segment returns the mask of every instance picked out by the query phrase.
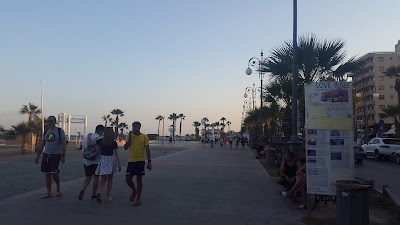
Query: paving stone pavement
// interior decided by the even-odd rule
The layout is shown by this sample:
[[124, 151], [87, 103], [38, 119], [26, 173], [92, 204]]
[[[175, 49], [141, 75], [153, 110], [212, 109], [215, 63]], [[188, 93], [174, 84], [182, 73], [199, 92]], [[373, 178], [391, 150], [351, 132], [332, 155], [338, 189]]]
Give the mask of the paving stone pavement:
[[298, 224], [299, 214], [295, 213], [287, 207], [287, 200], [278, 195], [279, 189], [274, 179], [270, 177], [248, 149], [244, 150], [230, 150], [226, 148], [202, 148], [198, 145], [188, 150], [174, 153], [153, 160], [153, 171], [146, 171], [144, 178], [144, 190], [142, 196], [142, 205], [136, 207], [128, 200], [130, 193], [125, 181], [125, 172], [116, 173], [112, 192], [113, 202], [98, 203], [90, 199], [90, 191], [81, 202], [76, 198], [81, 188], [82, 178], [62, 183], [63, 196], [46, 199], [40, 199], [44, 192], [44, 188], [11, 197], [0, 202], [0, 224], [33, 225], [55, 224], [60, 225], [75, 224], [139, 224], [192, 225], [223, 224], [242, 225], [246, 224], [253, 225], [263, 224], [290, 225]]

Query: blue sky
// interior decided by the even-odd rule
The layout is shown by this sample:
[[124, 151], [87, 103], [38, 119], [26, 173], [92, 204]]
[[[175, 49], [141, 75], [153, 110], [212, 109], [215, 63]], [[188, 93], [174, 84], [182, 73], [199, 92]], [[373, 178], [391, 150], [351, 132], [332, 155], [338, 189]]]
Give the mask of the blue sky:
[[[18, 115], [17, 111], [29, 101], [40, 106], [40, 79], [43, 83], [45, 114], [50, 115], [64, 112], [70, 115], [87, 115], [89, 119], [89, 130], [102, 121], [100, 117], [115, 108], [122, 109], [126, 114], [121, 120], [129, 124], [135, 120], [142, 121], [142, 132], [156, 134], [158, 122], [154, 119], [158, 115], [167, 116], [174, 112], [184, 114], [183, 134], [194, 132], [193, 122], [207, 116], [213, 123], [224, 117], [232, 122], [231, 129], [239, 130], [242, 111], [244, 89], [255, 82], [258, 87], [260, 82], [257, 75], [245, 76], [248, 59], [255, 56], [259, 58], [261, 48], [267, 57], [271, 49], [292, 38], [292, 0], [271, 1], [262, 0], [244, 1], [240, 0], [164, 1], [104, 1], [84, 0], [54, 1], [2, 0], [0, 4], [0, 124], [7, 128], [26, 118]], [[347, 42], [346, 50], [349, 56], [360, 55], [373, 51], [394, 51], [394, 46], [400, 38], [400, 32], [398, 28], [400, 1], [396, 0], [375, 1], [369, 0], [318, 0], [298, 0], [298, 35], [313, 33], [322, 38], [341, 38]], [[82, 126], [74, 126], [72, 132], [82, 130]]]

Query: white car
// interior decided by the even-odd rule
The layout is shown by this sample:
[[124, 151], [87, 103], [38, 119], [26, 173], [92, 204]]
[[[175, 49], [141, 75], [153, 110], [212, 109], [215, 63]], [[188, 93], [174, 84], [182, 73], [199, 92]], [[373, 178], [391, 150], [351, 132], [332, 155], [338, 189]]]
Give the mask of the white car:
[[397, 164], [400, 164], [400, 151], [397, 151], [395, 155], [395, 160]]
[[378, 138], [372, 138], [368, 143], [361, 146], [364, 150], [367, 156], [374, 156], [376, 160], [379, 160], [383, 158], [387, 159], [387, 158], [395, 156], [400, 149], [400, 139], [392, 138], [380, 138], [376, 137]]

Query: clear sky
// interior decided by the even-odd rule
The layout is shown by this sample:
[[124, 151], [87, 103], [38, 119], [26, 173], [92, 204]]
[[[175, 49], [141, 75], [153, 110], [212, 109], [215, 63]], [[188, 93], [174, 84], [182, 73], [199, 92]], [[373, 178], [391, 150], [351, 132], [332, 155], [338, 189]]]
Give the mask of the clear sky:
[[[260, 81], [257, 74], [245, 76], [248, 60], [253, 56], [259, 57], [261, 48], [267, 57], [271, 49], [292, 38], [292, 0], [255, 0], [251, 1], [235, 0], [202, 0], [194, 1], [177, 0], [131, 1], [77, 0], [2, 0], [0, 6], [0, 124], [7, 128], [25, 118], [17, 113], [23, 104], [33, 103], [40, 106], [40, 79], [43, 83], [45, 115], [55, 115], [64, 112], [70, 115], [87, 115], [89, 119], [89, 130], [93, 130], [95, 125], [102, 123], [101, 117], [117, 107], [126, 113], [121, 121], [130, 124], [136, 120], [141, 121], [143, 133], [156, 133], [158, 122], [154, 119], [158, 115], [168, 116], [172, 113], [183, 113], [186, 117], [183, 126], [183, 134], [194, 133], [193, 122], [207, 116], [212, 123], [224, 117], [232, 122], [231, 128], [239, 131], [245, 88], [255, 83], [259, 86]], [[341, 38], [346, 41], [348, 55], [361, 55], [373, 51], [394, 51], [394, 46], [400, 38], [399, 20], [400, 1], [396, 0], [302, 0], [298, 0], [298, 35], [313, 33], [322, 38]], [[83, 130], [81, 126], [75, 126], [73, 131]], [[172, 123], [166, 119], [166, 126]]]

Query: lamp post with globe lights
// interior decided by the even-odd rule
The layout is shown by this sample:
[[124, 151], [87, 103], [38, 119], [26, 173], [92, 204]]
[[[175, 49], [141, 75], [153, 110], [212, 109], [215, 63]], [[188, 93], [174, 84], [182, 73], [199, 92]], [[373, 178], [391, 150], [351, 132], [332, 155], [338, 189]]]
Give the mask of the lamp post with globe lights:
[[247, 75], [251, 75], [252, 73], [252, 69], [249, 67], [253, 67], [257, 69], [259, 76], [261, 85], [260, 86], [260, 122], [259, 120], [260, 126], [260, 144], [262, 143], [263, 137], [263, 128], [262, 126], [263, 122], [262, 118], [263, 94], [263, 79], [264, 75], [263, 64], [265, 63], [265, 59], [263, 59], [263, 53], [261, 49], [261, 55], [260, 59], [256, 57], [251, 58], [248, 63], [248, 68], [246, 69], [246, 73]]
[[256, 88], [254, 83], [253, 82], [253, 87], [246, 87], [244, 97], [245, 98], [249, 97], [247, 93], [251, 94], [252, 108], [254, 112], [255, 109], [255, 100], [256, 102], [255, 96], [257, 92], [261, 92], [261, 88]]

